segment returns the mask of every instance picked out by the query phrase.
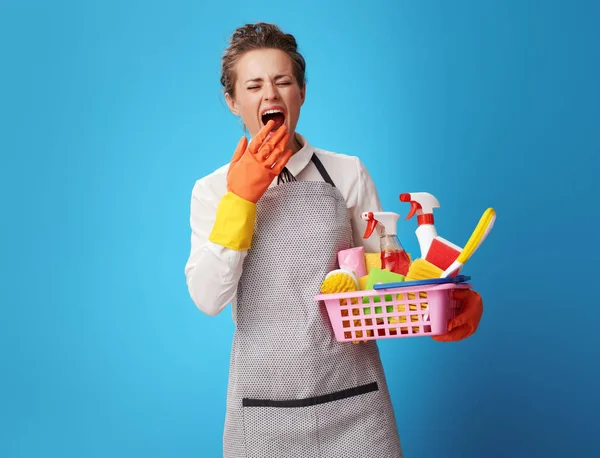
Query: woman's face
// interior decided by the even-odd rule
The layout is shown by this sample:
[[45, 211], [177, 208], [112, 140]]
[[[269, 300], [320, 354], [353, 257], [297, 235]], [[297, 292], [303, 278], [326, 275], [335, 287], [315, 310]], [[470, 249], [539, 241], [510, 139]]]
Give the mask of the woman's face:
[[290, 147], [295, 150], [294, 146], [294, 133], [299, 118], [300, 110], [305, 98], [305, 86], [300, 87], [294, 76], [292, 60], [285, 52], [277, 49], [261, 49], [247, 52], [238, 60], [235, 67], [236, 78], [234, 98], [226, 93], [226, 99], [229, 107], [234, 115], [240, 115], [252, 138], [272, 118], [275, 122], [274, 130], [284, 123], [290, 136]]

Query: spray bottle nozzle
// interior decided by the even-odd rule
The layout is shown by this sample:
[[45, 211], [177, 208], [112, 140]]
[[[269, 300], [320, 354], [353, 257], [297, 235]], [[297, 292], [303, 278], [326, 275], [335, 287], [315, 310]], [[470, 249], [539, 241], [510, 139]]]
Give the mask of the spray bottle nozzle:
[[361, 218], [365, 221], [367, 221], [367, 225], [363, 238], [368, 239], [372, 234], [378, 223], [378, 222], [374, 217], [374, 216], [373, 212], [365, 212], [361, 214]]
[[417, 193], [404, 193], [399, 196], [400, 201], [404, 202], [408, 202], [411, 204], [411, 208], [405, 220], [407, 220], [413, 217], [416, 212], [418, 219], [418, 224], [433, 224], [433, 209], [440, 207], [439, 203], [433, 195], [428, 193], [419, 192]]
[[417, 211], [422, 210], [422, 207], [417, 201], [411, 200], [411, 194], [407, 193], [404, 193], [400, 195], [400, 201], [405, 202], [410, 202], [411, 206], [411, 208], [405, 219], [408, 220], [412, 218], [415, 214]]
[[399, 217], [398, 214], [391, 212], [365, 212], [361, 214], [361, 219], [367, 222], [367, 227], [363, 238], [369, 238], [375, 229], [379, 226], [378, 230], [380, 234], [395, 235], [396, 233], [396, 223]]

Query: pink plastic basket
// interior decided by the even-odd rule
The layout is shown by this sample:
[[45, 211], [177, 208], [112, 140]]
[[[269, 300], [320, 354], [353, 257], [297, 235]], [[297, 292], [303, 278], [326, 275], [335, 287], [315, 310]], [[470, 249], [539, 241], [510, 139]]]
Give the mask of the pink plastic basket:
[[371, 290], [331, 294], [322, 294], [315, 297], [316, 301], [324, 301], [331, 324], [337, 341], [343, 342], [439, 335], [447, 332], [447, 323], [456, 316], [459, 302], [451, 297], [453, 290], [459, 288], [470, 288], [469, 284], [444, 284], [400, 287], [381, 290]]

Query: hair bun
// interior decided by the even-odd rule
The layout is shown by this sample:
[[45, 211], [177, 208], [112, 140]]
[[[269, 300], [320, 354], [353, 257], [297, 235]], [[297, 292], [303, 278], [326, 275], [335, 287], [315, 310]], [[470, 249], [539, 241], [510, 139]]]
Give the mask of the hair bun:
[[233, 43], [238, 41], [249, 37], [258, 35], [263, 30], [259, 24], [245, 24], [245, 25], [237, 28], [234, 32], [232, 36], [230, 41]]

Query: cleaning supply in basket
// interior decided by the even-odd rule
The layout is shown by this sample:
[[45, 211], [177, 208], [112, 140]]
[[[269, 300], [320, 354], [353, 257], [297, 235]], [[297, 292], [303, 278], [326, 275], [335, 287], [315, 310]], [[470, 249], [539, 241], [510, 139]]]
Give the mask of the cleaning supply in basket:
[[381, 253], [377, 252], [370, 252], [364, 254], [365, 260], [365, 267], [366, 271], [365, 275], [369, 275], [368, 274], [371, 268], [376, 268], [381, 269]]
[[453, 277], [457, 275], [459, 270], [470, 258], [490, 232], [494, 224], [496, 218], [496, 214], [494, 208], [488, 208], [482, 216], [464, 248], [460, 252], [458, 257], [444, 270], [425, 259], [420, 258], [412, 262], [406, 277], [406, 281]]
[[[369, 290], [373, 289], [374, 285], [379, 283], [403, 282], [405, 279], [404, 275], [403, 275], [388, 271], [384, 269], [372, 268], [369, 273], [365, 287], [365, 290]], [[380, 296], [373, 296], [373, 302], [381, 302]], [[370, 303], [369, 297], [363, 297], [363, 303], [366, 304]], [[392, 295], [385, 295], [385, 301], [392, 301]]]
[[339, 251], [338, 254], [338, 262], [340, 269], [344, 269], [352, 271], [358, 277], [362, 277], [368, 274], [365, 265], [365, 256], [364, 247], [360, 246]]
[[468, 282], [472, 277], [465, 275], [459, 275], [459, 276], [444, 278], [435, 278], [420, 280], [416, 280], [400, 282], [382, 283], [376, 284], [372, 287], [376, 290], [382, 290], [400, 288], [413, 288], [416, 286], [427, 286], [445, 284], [459, 284]]
[[493, 208], [488, 208], [481, 217], [479, 222], [464, 248], [461, 252], [456, 260], [440, 275], [442, 278], [450, 276], [456, 273], [472, 255], [478, 248], [485, 239], [491, 230], [496, 219], [496, 214]]
[[[448, 332], [448, 322], [456, 316], [457, 303], [452, 294], [453, 289], [468, 288], [465, 284], [446, 283], [430, 285], [399, 287], [389, 291], [380, 291], [380, 293], [393, 293], [395, 297], [390, 310], [380, 304], [339, 307], [340, 295], [332, 294], [322, 294], [315, 296], [315, 301], [322, 301], [331, 324], [336, 341], [347, 342], [396, 338], [409, 338], [413, 337], [442, 335]], [[424, 292], [428, 297], [424, 300], [407, 298], [407, 292], [417, 296], [419, 292]], [[361, 292], [354, 293], [344, 293], [345, 296], [354, 294], [358, 297], [362, 296]], [[355, 309], [360, 309], [360, 314], [356, 316], [351, 312]], [[375, 305], [381, 308], [380, 312], [374, 312]], [[370, 291], [363, 294], [370, 295], [375, 291]]]
[[365, 276], [358, 278], [359, 288], [361, 291], [367, 290], [368, 276], [369, 275], [365, 275]]
[[[384, 269], [372, 268], [369, 273], [366, 286], [366, 290], [373, 290], [375, 285], [381, 283], [403, 282], [405, 277], [402, 275]], [[382, 313], [385, 306], [385, 312], [390, 313], [394, 311], [394, 306], [389, 303], [393, 301], [393, 294], [383, 294], [386, 305], [376, 305], [373, 307], [363, 307], [363, 312], [365, 316], [371, 315], [373, 313], [377, 315]], [[373, 303], [381, 303], [381, 295], [373, 295], [371, 296], [363, 296], [362, 304], [370, 304], [372, 299]], [[383, 325], [385, 320], [381, 316], [374, 319], [378, 325]], [[404, 305], [400, 305], [398, 312], [405, 312]], [[403, 298], [402, 294], [396, 295], [397, 299], [401, 299]], [[390, 319], [389, 324], [394, 323], [393, 319]]]
[[397, 274], [406, 275], [410, 264], [410, 259], [400, 242], [396, 234], [396, 226], [399, 215], [392, 212], [365, 212], [361, 214], [361, 219], [367, 222], [367, 227], [363, 236], [365, 239], [369, 238], [376, 228], [380, 239], [381, 268], [386, 269]]
[[413, 261], [410, 266], [408, 272], [404, 281], [423, 280], [435, 278], [440, 278], [443, 273], [442, 269], [424, 259], [420, 258]]
[[358, 281], [352, 271], [344, 269], [337, 269], [328, 273], [322, 283], [319, 291], [323, 294], [333, 294], [337, 293], [357, 291], [359, 287]]
[[439, 236], [435, 227], [433, 209], [441, 207], [438, 201], [432, 194], [424, 192], [418, 192], [414, 193], [404, 193], [399, 196], [400, 201], [410, 203], [411, 209], [406, 218], [407, 221], [416, 214], [418, 227], [415, 232], [418, 239], [421, 252], [421, 258], [426, 260], [443, 270], [450, 266], [460, 253], [462, 248]]
[[[354, 272], [346, 269], [337, 269], [328, 273], [321, 286], [321, 294], [332, 294], [346, 292], [353, 292], [358, 290], [359, 284]], [[338, 303], [342, 306], [347, 305], [347, 300], [344, 298], [340, 298]], [[360, 313], [359, 309], [353, 308], [352, 311], [352, 316], [358, 316]], [[358, 298], [351, 298], [350, 303], [353, 304], [358, 304]], [[356, 344], [360, 342], [356, 340], [352, 342]], [[348, 315], [348, 309], [344, 312]]]
[[[375, 252], [369, 252], [364, 254], [365, 262], [366, 274], [367, 276], [372, 268], [376, 268], [380, 269], [382, 268], [381, 263], [381, 253]], [[408, 251], [406, 254], [412, 263], [412, 256]]]

